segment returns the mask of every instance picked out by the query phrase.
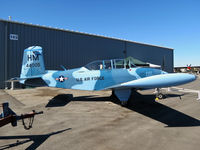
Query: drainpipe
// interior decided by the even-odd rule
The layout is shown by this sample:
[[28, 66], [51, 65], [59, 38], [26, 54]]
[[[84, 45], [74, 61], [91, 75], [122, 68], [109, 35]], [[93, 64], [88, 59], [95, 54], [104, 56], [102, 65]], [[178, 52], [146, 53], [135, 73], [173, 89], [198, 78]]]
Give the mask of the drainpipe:
[[124, 41], [124, 49], [123, 54], [124, 52], [124, 58], [127, 58], [127, 43], [128, 42]]
[[[5, 22], [5, 53], [4, 51], [5, 55], [4, 59], [5, 57], [4, 62], [4, 70], [5, 68], [4, 73], [4, 77], [5, 81], [7, 80], [8, 74], [7, 75], [8, 69], [8, 64], [6, 63], [8, 63], [7, 59], [8, 53], [8, 24], [9, 23]], [[6, 89], [8, 89], [8, 85], [7, 82], [5, 82], [5, 90]]]

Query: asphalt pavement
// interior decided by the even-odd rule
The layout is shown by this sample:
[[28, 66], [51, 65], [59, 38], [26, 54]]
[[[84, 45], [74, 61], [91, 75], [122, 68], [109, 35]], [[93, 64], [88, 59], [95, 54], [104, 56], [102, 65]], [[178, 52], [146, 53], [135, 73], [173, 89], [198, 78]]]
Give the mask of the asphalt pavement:
[[[166, 93], [167, 98], [162, 100], [156, 101], [152, 90], [144, 91], [139, 91], [133, 95], [128, 107], [122, 107], [116, 99], [110, 98], [111, 92], [107, 91], [94, 92], [73, 90], [39, 87], [41, 88], [10, 90], [0, 90], [0, 103], [7, 101], [10, 103], [10, 107], [18, 114], [29, 112], [33, 110], [40, 111], [44, 111], [44, 114], [36, 116], [35, 117], [32, 129], [26, 131], [23, 127], [22, 122], [18, 122], [18, 127], [12, 127], [10, 124], [0, 128], [0, 149], [26, 149], [51, 150], [58, 149], [81, 150], [88, 150], [92, 149], [99, 150], [145, 150], [149, 149], [158, 150], [199, 150], [200, 146], [200, 101], [196, 100], [198, 95], [194, 93], [186, 93], [172, 92]], [[180, 87], [198, 90], [200, 90], [200, 78], [195, 81]], [[27, 118], [26, 122], [29, 123]]]

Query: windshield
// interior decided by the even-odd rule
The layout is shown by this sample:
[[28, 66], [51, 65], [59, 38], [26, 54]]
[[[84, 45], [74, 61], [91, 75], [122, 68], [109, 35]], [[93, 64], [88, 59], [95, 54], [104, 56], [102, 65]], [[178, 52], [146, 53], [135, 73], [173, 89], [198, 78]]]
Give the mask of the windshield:
[[114, 59], [115, 67], [116, 69], [120, 68], [124, 68], [124, 60], [122, 59], [116, 59], [115, 61]]
[[86, 65], [85, 64], [85, 68], [87, 68], [89, 70], [100, 70], [104, 69], [108, 70], [113, 69], [119, 69], [126, 68], [126, 69], [135, 67], [135, 66], [130, 60], [118, 59], [114, 59], [112, 60], [102, 60], [94, 61]]
[[104, 69], [112, 69], [111, 62], [111, 60], [105, 60], [104, 63]]
[[95, 61], [90, 63], [86, 65], [85, 64], [85, 68], [87, 68], [89, 70], [102, 70], [103, 68], [103, 61]]

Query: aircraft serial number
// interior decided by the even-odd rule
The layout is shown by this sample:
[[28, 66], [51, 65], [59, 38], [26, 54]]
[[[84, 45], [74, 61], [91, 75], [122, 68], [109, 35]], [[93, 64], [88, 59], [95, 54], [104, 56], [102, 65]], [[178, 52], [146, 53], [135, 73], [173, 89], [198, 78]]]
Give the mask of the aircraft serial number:
[[40, 67], [40, 63], [33, 63], [31, 64], [27, 64], [26, 67]]

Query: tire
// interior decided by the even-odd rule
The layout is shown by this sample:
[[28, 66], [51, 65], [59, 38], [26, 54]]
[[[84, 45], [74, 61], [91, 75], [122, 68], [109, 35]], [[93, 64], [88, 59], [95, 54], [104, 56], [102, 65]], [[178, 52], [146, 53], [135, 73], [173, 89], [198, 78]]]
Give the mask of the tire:
[[164, 97], [164, 95], [160, 93], [157, 95], [158, 100], [159, 99], [163, 99]]

